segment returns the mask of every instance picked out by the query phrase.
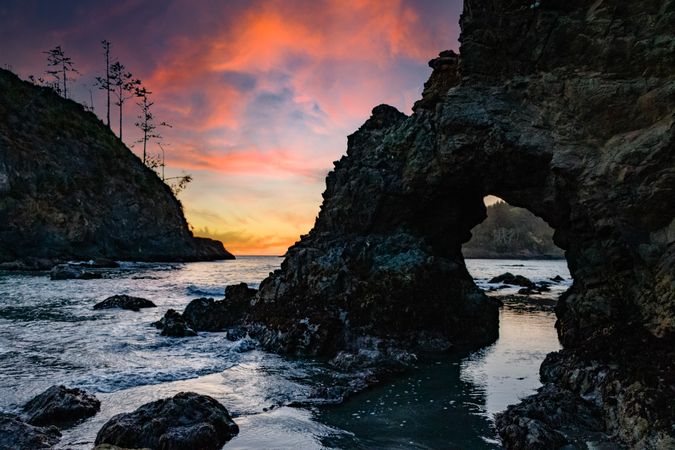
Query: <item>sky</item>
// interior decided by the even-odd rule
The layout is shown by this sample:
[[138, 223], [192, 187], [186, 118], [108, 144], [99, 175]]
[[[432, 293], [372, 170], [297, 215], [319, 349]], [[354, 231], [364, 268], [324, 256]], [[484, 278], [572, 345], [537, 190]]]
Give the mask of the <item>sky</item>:
[[[280, 255], [312, 227], [320, 205], [327, 173], [346, 150], [347, 137], [369, 117], [372, 107], [385, 102], [408, 114], [431, 71], [426, 63], [444, 49], [458, 49], [460, 0], [269, 0], [265, 1], [175, 0], [58, 1], [48, 0], [1, 0], [0, 5], [0, 65], [23, 76], [45, 76], [46, 58], [42, 52], [60, 44], [80, 73], [72, 85], [74, 99], [86, 104], [93, 98], [96, 115], [105, 116], [104, 96], [94, 85], [95, 77], [106, 70], [100, 40], [110, 40], [112, 57], [123, 63], [151, 92], [156, 117], [173, 125], [163, 130], [167, 177], [192, 174], [194, 180], [179, 196], [194, 234], [220, 239], [234, 255]], [[133, 126], [139, 111], [132, 101], [124, 106], [124, 140], [138, 155], [138, 132]], [[112, 108], [113, 131], [117, 132], [116, 108]], [[153, 142], [152, 153], [161, 151]]]

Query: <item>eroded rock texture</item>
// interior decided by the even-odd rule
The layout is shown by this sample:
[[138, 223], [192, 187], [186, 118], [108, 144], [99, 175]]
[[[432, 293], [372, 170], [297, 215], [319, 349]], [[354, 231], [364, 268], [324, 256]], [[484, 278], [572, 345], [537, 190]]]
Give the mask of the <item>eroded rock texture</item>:
[[119, 414], [110, 419], [98, 432], [95, 444], [108, 444], [124, 448], [149, 448], [161, 450], [217, 450], [238, 433], [239, 429], [224, 406], [211, 397], [190, 392], [181, 392], [173, 397], [145, 404], [130, 413]]
[[[650, 344], [641, 350], [660, 358], [675, 340], [675, 113], [675, 2], [671, 0], [578, 0], [508, 1], [466, 0], [462, 18], [461, 57], [446, 52], [429, 64], [435, 69], [411, 117], [382, 104], [374, 109], [372, 117], [348, 139], [348, 151], [327, 178], [323, 204], [313, 229], [289, 250], [281, 268], [262, 282], [251, 316], [266, 326], [261, 334], [268, 346], [284, 351], [323, 354], [358, 347], [366, 335], [411, 348], [442, 348], [457, 342], [484, 343], [494, 338], [497, 327], [497, 310], [475, 286], [465, 268], [461, 252], [472, 227], [484, 219], [483, 196], [494, 194], [545, 219], [555, 230], [554, 241], [565, 250], [574, 282], [557, 307], [559, 336], [570, 355], [555, 365], [567, 374], [578, 366], [592, 367], [601, 355], [609, 367], [619, 367], [603, 378], [603, 386], [634, 386], [630, 395], [619, 392], [594, 411], [602, 415], [600, 427], [626, 446], [668, 446], [673, 434], [673, 407], [657, 407], [649, 400], [656, 395], [674, 405], [673, 385], [661, 375], [673, 372], [673, 356], [660, 363], [657, 373], [631, 359], [631, 352], [604, 352], [608, 342], [637, 343], [648, 337]], [[602, 391], [600, 378], [589, 376], [584, 390], [562, 385], [563, 375], [548, 380], [560, 389], [548, 391], [574, 395]]]

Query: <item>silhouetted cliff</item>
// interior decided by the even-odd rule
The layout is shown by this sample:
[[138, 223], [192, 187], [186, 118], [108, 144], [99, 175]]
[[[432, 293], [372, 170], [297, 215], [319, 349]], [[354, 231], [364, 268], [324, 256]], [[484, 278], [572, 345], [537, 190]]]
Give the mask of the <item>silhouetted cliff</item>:
[[123, 260], [161, 261], [184, 261], [226, 259], [235, 258], [217, 241], [194, 237], [189, 229], [180, 204], [166, 184], [136, 156], [94, 115], [75, 102], [63, 99], [51, 90], [22, 81], [10, 72], [0, 69], [0, 225], [0, 262], [9, 262], [5, 267], [41, 268], [60, 260], [104, 257]]

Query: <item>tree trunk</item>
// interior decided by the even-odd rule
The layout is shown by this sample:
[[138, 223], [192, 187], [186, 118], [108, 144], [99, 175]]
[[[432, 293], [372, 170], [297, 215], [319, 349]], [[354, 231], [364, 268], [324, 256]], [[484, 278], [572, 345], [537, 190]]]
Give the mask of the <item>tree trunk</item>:
[[109, 49], [106, 49], [106, 81], [107, 103], [107, 116], [106, 114], [107, 122], [107, 126], [109, 127], [111, 126], [110, 121], [110, 86], [109, 63]]
[[120, 86], [119, 91], [119, 137], [121, 141], [122, 139], [122, 115], [123, 103], [124, 101], [122, 88]]

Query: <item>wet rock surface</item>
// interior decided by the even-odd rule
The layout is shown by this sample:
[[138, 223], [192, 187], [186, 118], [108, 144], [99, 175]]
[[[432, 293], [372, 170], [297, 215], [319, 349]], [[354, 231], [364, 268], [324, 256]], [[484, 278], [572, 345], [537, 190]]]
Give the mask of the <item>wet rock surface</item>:
[[238, 427], [231, 418], [226, 408], [211, 397], [188, 392], [182, 392], [171, 398], [160, 400], [143, 405], [133, 412], [120, 414], [110, 419], [98, 432], [95, 445], [107, 444], [127, 448], [145, 447], [166, 450], [190, 450], [194, 449], [217, 450], [238, 433]]
[[258, 290], [248, 287], [245, 282], [240, 284], [227, 286], [225, 290], [225, 298], [221, 300], [215, 300], [212, 298], [199, 298], [191, 301], [186, 307], [182, 315], [185, 322], [195, 331], [224, 331], [228, 328], [243, 322], [250, 308], [252, 300]]
[[95, 415], [100, 409], [100, 402], [95, 396], [77, 388], [68, 388], [62, 385], [55, 385], [35, 397], [24, 405], [23, 412], [27, 423], [38, 426], [54, 425], [61, 428], [73, 425], [79, 421]]
[[107, 309], [125, 309], [135, 311], [140, 311], [141, 308], [146, 308], [157, 307], [152, 301], [143, 298], [126, 295], [114, 295], [94, 305], [94, 310]]
[[51, 448], [59, 442], [61, 434], [56, 427], [39, 427], [28, 424], [20, 420], [17, 416], [0, 413], [0, 450], [30, 450]]
[[103, 278], [103, 273], [86, 270], [81, 266], [68, 264], [60, 264], [52, 268], [50, 272], [50, 280], [57, 280], [80, 279], [86, 280], [89, 279], [98, 279]]
[[161, 336], [178, 337], [187, 337], [196, 336], [197, 334], [188, 324], [180, 313], [170, 308], [160, 320], [151, 324], [155, 327], [161, 330]]
[[489, 283], [500, 283], [512, 285], [522, 286], [528, 288], [534, 288], [535, 284], [527, 278], [521, 275], [515, 275], [509, 272], [507, 272], [489, 280]]
[[[557, 327], [562, 345], [573, 355], [583, 352], [611, 355], [618, 370], [588, 379], [587, 390], [628, 383], [631, 362], [619, 352], [606, 352], [609, 343], [620, 342], [642, 355], [664, 358], [655, 349], [675, 346], [675, 83], [675, 2], [671, 0], [545, 2], [465, 0], [460, 55], [442, 54], [432, 65], [434, 71], [411, 117], [383, 104], [375, 108], [365, 124], [348, 138], [347, 152], [327, 178], [322, 207], [312, 230], [288, 250], [281, 267], [262, 282], [248, 319], [257, 323], [256, 334], [267, 348], [282, 352], [333, 356], [342, 351], [354, 352], [360, 339], [371, 336], [408, 350], [466, 343], [479, 346], [496, 338], [497, 307], [478, 290], [465, 268], [460, 246], [470, 239], [470, 230], [485, 218], [484, 196], [492, 194], [539, 216], [555, 229], [554, 242], [564, 250], [574, 282], [556, 306]], [[673, 388], [655, 376], [631, 385], [631, 396], [616, 395], [594, 410], [618, 446], [668, 448], [675, 433], [669, 409], [657, 406], [662, 403], [675, 404]], [[585, 394], [564, 385], [565, 377], [556, 377], [549, 392], [579, 397]], [[571, 357], [556, 363], [569, 377], [581, 370], [582, 361]], [[526, 433], [510, 433], [509, 447], [524, 446]], [[511, 410], [509, 425], [517, 423], [516, 416], [527, 417], [529, 407]], [[646, 333], [652, 344], [639, 350], [630, 344], [641, 342]], [[571, 416], [565, 415], [552, 427], [558, 431]]]

